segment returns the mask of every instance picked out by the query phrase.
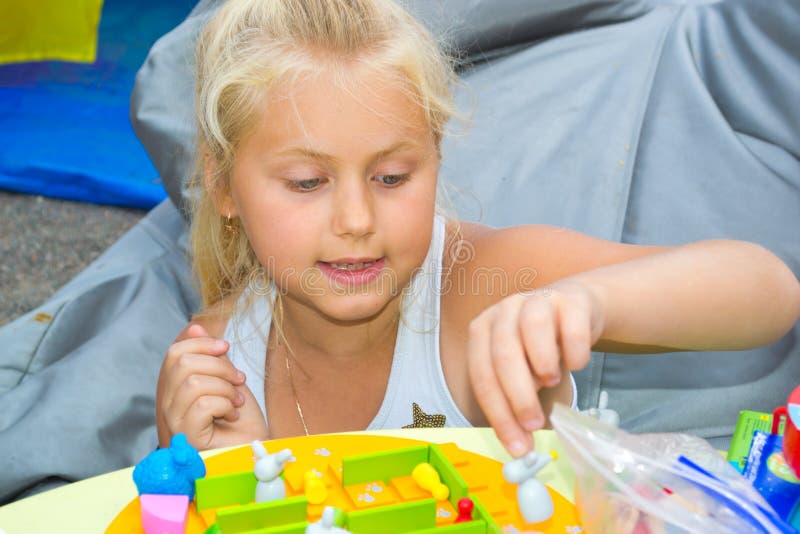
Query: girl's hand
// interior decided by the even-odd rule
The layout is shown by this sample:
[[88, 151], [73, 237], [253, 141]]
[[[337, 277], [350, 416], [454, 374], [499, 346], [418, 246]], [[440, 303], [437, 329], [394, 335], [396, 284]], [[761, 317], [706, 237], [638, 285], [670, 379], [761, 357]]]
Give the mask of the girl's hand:
[[267, 428], [257, 402], [246, 385], [244, 374], [237, 370], [225, 355], [230, 346], [223, 340], [211, 337], [202, 326], [195, 324], [187, 329], [185, 338], [171, 345], [163, 362], [158, 383], [156, 409], [160, 446], [168, 446], [171, 436], [177, 433], [184, 433], [191, 444], [201, 450], [249, 442], [255, 439], [267, 439]]
[[[538, 393], [541, 388], [552, 388], [562, 382], [562, 370], [570, 371], [580, 369], [588, 363], [592, 346], [599, 338], [604, 328], [604, 315], [598, 299], [582, 283], [562, 281], [525, 294], [512, 295], [485, 310], [470, 323], [468, 345], [468, 369], [471, 383], [477, 402], [502, 443], [515, 458], [533, 449], [532, 431], [543, 427], [545, 419]], [[557, 399], [568, 404], [571, 400], [572, 389], [566, 380]]]

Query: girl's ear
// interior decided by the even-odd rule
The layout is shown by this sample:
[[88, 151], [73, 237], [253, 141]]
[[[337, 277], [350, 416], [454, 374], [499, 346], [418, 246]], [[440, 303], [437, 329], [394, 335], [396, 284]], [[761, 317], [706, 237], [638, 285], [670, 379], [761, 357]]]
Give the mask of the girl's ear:
[[219, 165], [215, 158], [205, 149], [203, 152], [203, 185], [218, 214], [225, 217], [233, 217], [238, 215], [235, 204], [230, 193], [230, 188], [224, 185], [219, 177]]

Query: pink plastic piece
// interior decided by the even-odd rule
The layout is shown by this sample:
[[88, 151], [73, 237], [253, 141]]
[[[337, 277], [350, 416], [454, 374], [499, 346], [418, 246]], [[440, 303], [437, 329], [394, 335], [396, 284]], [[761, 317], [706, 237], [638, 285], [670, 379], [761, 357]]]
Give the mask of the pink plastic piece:
[[139, 497], [140, 503], [142, 527], [146, 534], [185, 534], [189, 500], [187, 495], [170, 495], [144, 494]]

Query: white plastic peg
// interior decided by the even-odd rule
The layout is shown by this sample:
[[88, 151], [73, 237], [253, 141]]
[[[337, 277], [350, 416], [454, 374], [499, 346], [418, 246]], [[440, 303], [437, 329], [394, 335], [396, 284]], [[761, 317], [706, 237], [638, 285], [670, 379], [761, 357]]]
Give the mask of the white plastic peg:
[[537, 523], [548, 520], [554, 514], [554, 505], [546, 486], [536, 478], [537, 473], [554, 458], [549, 454], [542, 454], [532, 451], [524, 456], [507, 462], [503, 467], [503, 476], [509, 483], [518, 484], [517, 495], [517, 501], [520, 512], [527, 523]]
[[292, 456], [292, 451], [289, 449], [285, 449], [273, 454], [268, 454], [261, 441], [255, 440], [251, 443], [251, 447], [256, 456], [256, 460], [254, 468], [254, 474], [257, 480], [255, 496], [255, 502], [258, 503], [278, 500], [286, 498], [286, 491], [285, 484], [280, 475], [283, 470], [286, 463]]

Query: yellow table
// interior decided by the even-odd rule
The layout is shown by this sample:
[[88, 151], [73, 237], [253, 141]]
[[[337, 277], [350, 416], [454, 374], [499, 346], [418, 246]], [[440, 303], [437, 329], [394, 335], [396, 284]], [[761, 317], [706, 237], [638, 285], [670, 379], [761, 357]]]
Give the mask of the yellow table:
[[[132, 468], [127, 468], [71, 484], [15, 502], [0, 508], [0, 529], [4, 529], [6, 534], [71, 533], [87, 534], [104, 532], [105, 528], [116, 516], [137, 494], [132, 478]], [[369, 432], [363, 433], [422, 440], [438, 443], [454, 442], [463, 449], [504, 462], [510, 458], [491, 430], [486, 428], [464, 429], [415, 429]], [[539, 479], [572, 501], [574, 475], [567, 461], [553, 462], [540, 472]], [[535, 434], [537, 449], [541, 451], [555, 450], [563, 459], [565, 454], [552, 431], [540, 431]], [[218, 453], [221, 449], [202, 453], [203, 458]]]

